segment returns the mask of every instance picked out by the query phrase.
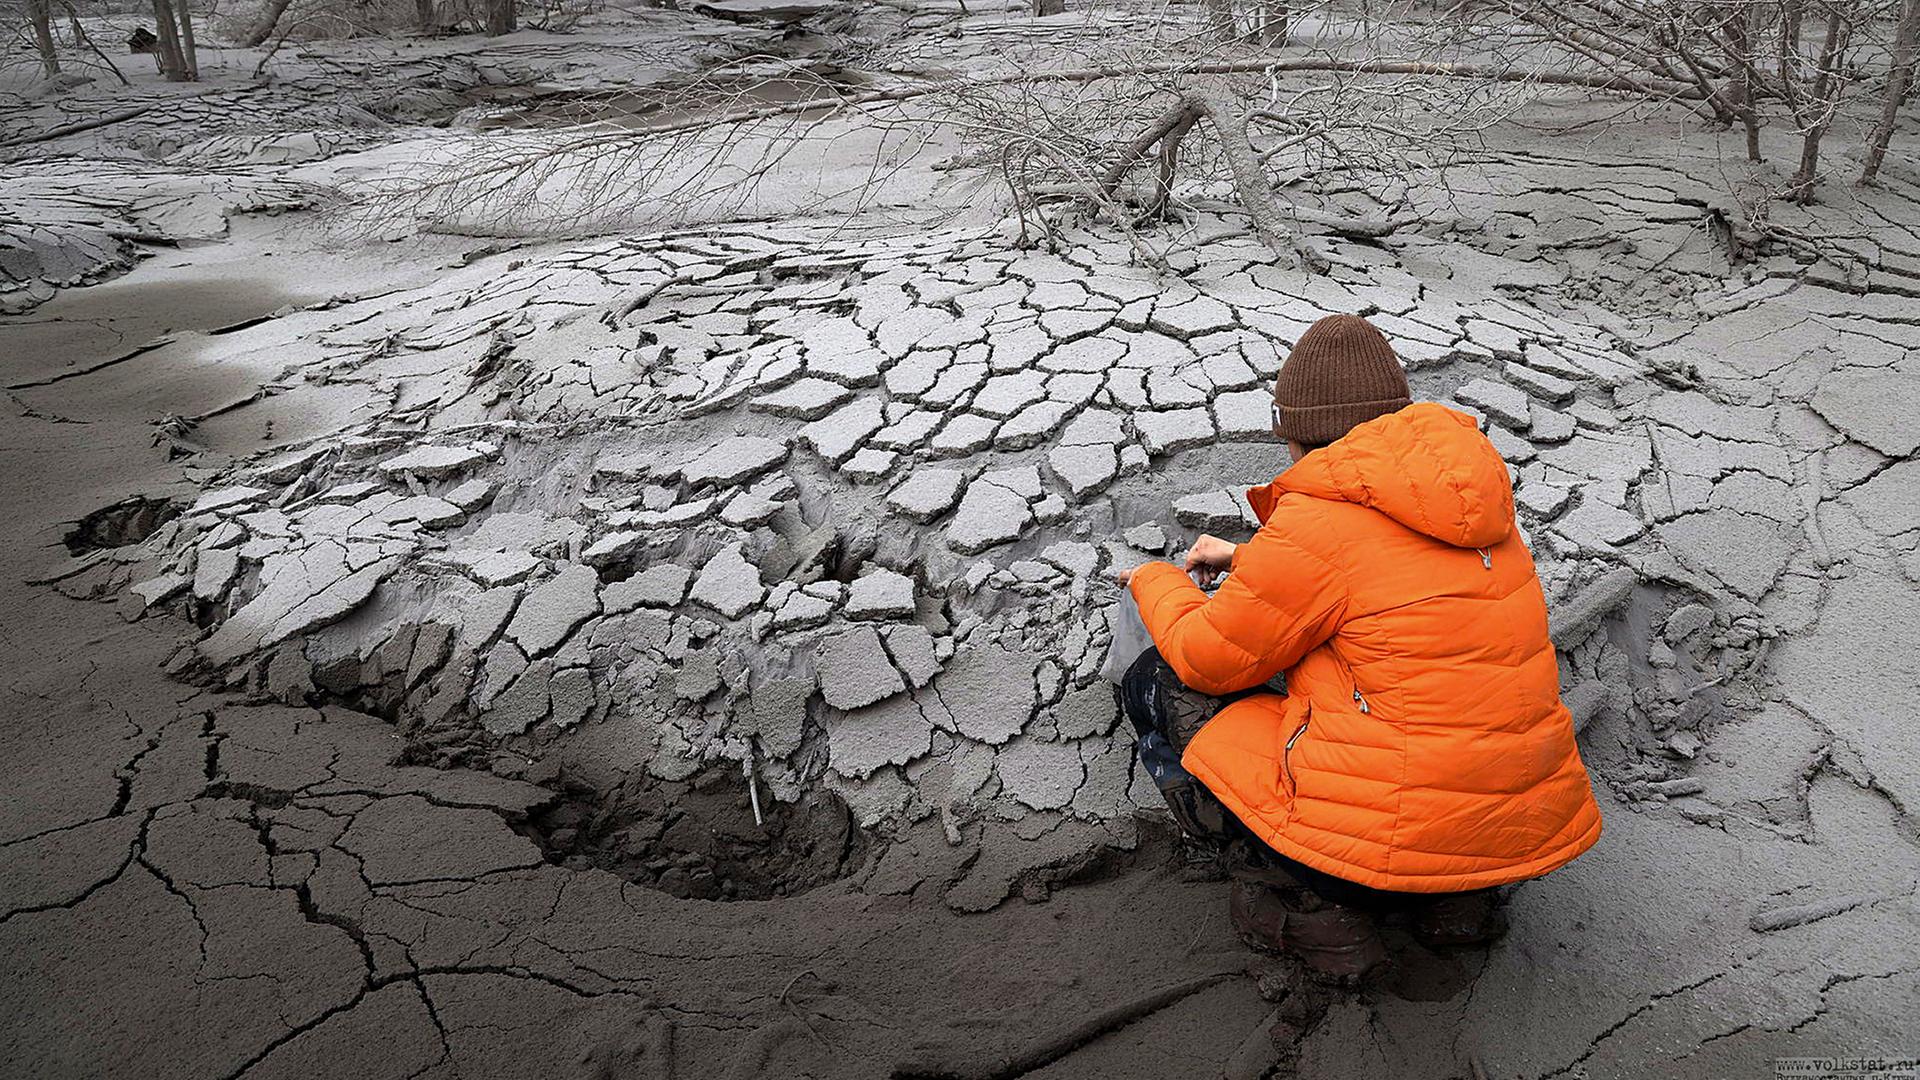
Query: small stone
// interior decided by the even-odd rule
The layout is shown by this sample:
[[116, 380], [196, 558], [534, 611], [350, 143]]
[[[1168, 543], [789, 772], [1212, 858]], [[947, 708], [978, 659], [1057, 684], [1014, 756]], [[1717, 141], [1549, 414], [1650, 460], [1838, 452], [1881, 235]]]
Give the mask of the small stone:
[[1640, 535], [1644, 528], [1642, 522], [1631, 514], [1595, 500], [1584, 500], [1580, 506], [1560, 519], [1555, 525], [1556, 530], [1583, 549], [1591, 551], [1605, 551], [1629, 541]]
[[460, 642], [467, 648], [477, 650], [485, 648], [503, 628], [521, 595], [521, 589], [516, 586], [503, 586], [489, 589], [466, 599], [460, 611]]
[[423, 480], [439, 479], [465, 470], [492, 456], [497, 450], [492, 445], [483, 443], [457, 446], [429, 446], [419, 447], [382, 462], [377, 467], [381, 473], [392, 476], [408, 475]]
[[1174, 502], [1173, 507], [1176, 520], [1191, 527], [1214, 533], [1227, 533], [1246, 528], [1248, 512], [1238, 494], [1226, 491], [1213, 491], [1185, 497]]
[[187, 513], [190, 516], [232, 509], [257, 502], [268, 493], [263, 489], [246, 486], [236, 486], [206, 492], [199, 496]]
[[932, 747], [934, 727], [911, 696], [901, 695], [894, 699], [825, 716], [830, 766], [840, 775], [863, 780], [886, 765], [902, 765], [928, 753]]
[[1503, 459], [1512, 464], [1522, 464], [1533, 459], [1538, 452], [1532, 443], [1500, 426], [1496, 425], [1487, 430], [1486, 435]]
[[851, 456], [865, 440], [885, 425], [884, 405], [878, 397], [863, 396], [846, 403], [827, 415], [804, 426], [800, 432], [800, 437], [831, 463], [837, 464]]
[[494, 493], [494, 485], [486, 480], [475, 479], [463, 482], [443, 495], [445, 500], [469, 514], [483, 506], [491, 499]]
[[314, 496], [314, 501], [321, 504], [336, 503], [356, 503], [368, 496], [384, 490], [379, 483], [368, 481], [357, 481], [328, 488]]
[[959, 649], [935, 682], [938, 692], [951, 711], [956, 729], [968, 738], [994, 745], [1004, 743], [1024, 728], [1033, 713], [1037, 697], [1034, 676], [1037, 660], [1030, 653], [1014, 652], [994, 645]]
[[193, 582], [193, 594], [201, 600], [212, 601], [219, 599], [237, 576], [240, 564], [238, 552], [230, 548], [201, 551], [197, 557]]
[[1535, 403], [1531, 408], [1531, 425], [1527, 436], [1535, 442], [1552, 444], [1563, 443], [1572, 439], [1577, 429], [1577, 421], [1569, 414]]
[[1530, 411], [1531, 405], [1525, 393], [1512, 386], [1477, 377], [1455, 390], [1454, 397], [1459, 401], [1475, 408], [1509, 428], [1524, 429], [1531, 423]]
[[1613, 431], [1619, 427], [1619, 419], [1613, 412], [1594, 402], [1583, 400], [1578, 400], [1565, 407], [1564, 411], [1575, 418], [1578, 425], [1593, 430], [1605, 432]]
[[1186, 340], [1215, 331], [1229, 329], [1237, 324], [1233, 310], [1220, 301], [1208, 296], [1197, 296], [1182, 303], [1154, 307], [1150, 324], [1153, 329], [1175, 338]]
[[828, 704], [843, 710], [857, 709], [882, 700], [905, 689], [906, 684], [886, 652], [879, 636], [873, 628], [864, 626], [829, 637], [821, 643], [816, 654], [816, 671], [821, 695]]
[[149, 608], [166, 600], [183, 591], [192, 583], [192, 579], [183, 574], [169, 573], [140, 581], [129, 586], [128, 591], [140, 599], [142, 608]]
[[993, 444], [995, 449], [1005, 451], [1027, 449], [1041, 444], [1064, 422], [1073, 409], [1067, 402], [1048, 400], [1032, 404], [1002, 424], [996, 431]]
[[864, 482], [872, 482], [884, 479], [892, 470], [899, 456], [893, 451], [868, 447], [860, 450], [841, 465], [842, 472], [852, 479]]
[[1890, 370], [1839, 368], [1822, 378], [1810, 404], [1823, 418], [1855, 441], [1893, 458], [1910, 457], [1920, 446], [1920, 376]]
[[1162, 528], [1157, 524], [1149, 522], [1135, 526], [1122, 533], [1123, 538], [1128, 545], [1141, 551], [1158, 554], [1164, 552], [1168, 545], [1168, 538]]
[[966, 478], [965, 473], [957, 469], [919, 468], [888, 493], [886, 500], [889, 506], [915, 521], [924, 522], [934, 519], [953, 507], [958, 500]]
[[1273, 397], [1265, 390], [1248, 390], [1220, 394], [1211, 403], [1220, 438], [1226, 440], [1266, 439], [1272, 436], [1273, 417], [1272, 413]]
[[417, 522], [423, 527], [438, 529], [457, 524], [465, 519], [466, 512], [445, 499], [432, 496], [421, 495], [400, 499], [380, 509], [375, 516], [380, 520], [388, 523]]
[[1205, 445], [1214, 439], [1215, 432], [1211, 415], [1204, 407], [1136, 412], [1133, 420], [1144, 446], [1152, 454], [1157, 455]]
[[1714, 617], [1712, 610], [1706, 606], [1698, 603], [1690, 603], [1677, 608], [1667, 619], [1663, 628], [1663, 636], [1669, 644], [1678, 644], [1713, 625]]
[[1115, 446], [1108, 443], [1091, 443], [1087, 444], [1057, 446], [1049, 451], [1047, 462], [1050, 469], [1077, 499], [1099, 490], [1115, 478], [1119, 469], [1119, 461]]
[[630, 531], [617, 531], [606, 535], [586, 548], [581, 554], [581, 561], [596, 567], [611, 565], [625, 560], [637, 550], [643, 541], [642, 533]]
[[1028, 499], [1017, 491], [983, 476], [969, 484], [947, 530], [947, 544], [960, 554], [975, 554], [1017, 538], [1033, 521], [1032, 509]]
[[969, 406], [972, 411], [1002, 419], [1010, 417], [1044, 397], [1046, 381], [1043, 372], [1029, 370], [994, 376], [987, 380]]
[[1124, 438], [1122, 415], [1109, 409], [1086, 409], [1074, 417], [1061, 432], [1060, 441], [1063, 445], [1107, 444], [1112, 445], [1120, 443]]
[[1103, 681], [1080, 689], [1069, 691], [1053, 709], [1056, 729], [1063, 739], [1075, 739], [1110, 733], [1118, 721], [1118, 710], [1112, 686]]
[[601, 453], [595, 460], [594, 469], [596, 475], [624, 481], [646, 480], [655, 476], [657, 470], [662, 464], [655, 454], [641, 451]]
[[1765, 517], [1728, 510], [1711, 510], [1681, 516], [1666, 524], [1659, 533], [1660, 542], [1685, 566], [1706, 571], [1749, 599], [1759, 599], [1772, 587], [1803, 542], [1798, 532]]
[[681, 466], [680, 474], [687, 483], [696, 487], [709, 484], [725, 487], [737, 484], [779, 465], [787, 457], [787, 447], [779, 441], [757, 436], [734, 436], [723, 440]]
[[807, 377], [776, 391], [753, 399], [748, 406], [750, 410], [809, 421], [819, 419], [852, 396], [852, 391], [839, 383], [820, 378]]
[[849, 587], [844, 613], [849, 620], [909, 618], [914, 612], [914, 584], [911, 578], [890, 570], [879, 569], [855, 579]]
[[1563, 404], [1572, 400], [1578, 385], [1571, 381], [1510, 360], [1503, 365], [1502, 374], [1509, 383], [1520, 387], [1537, 398], [1553, 404]]
[[752, 528], [766, 523], [779, 513], [782, 503], [748, 491], [738, 494], [728, 501], [721, 511], [720, 518], [724, 523], [740, 528]]
[[804, 737], [807, 703], [814, 690], [813, 682], [805, 679], [787, 678], [770, 680], [755, 687], [751, 694], [749, 710], [754, 732], [758, 737], [763, 752], [776, 760], [786, 758], [797, 752]]
[[596, 703], [590, 671], [583, 667], [572, 667], [557, 672], [550, 681], [548, 687], [551, 704], [550, 722], [567, 729], [577, 724], [591, 712]]
[[773, 614], [772, 627], [781, 630], [802, 629], [822, 625], [828, 620], [835, 606], [833, 601], [803, 592], [796, 592], [786, 598]]
[[996, 759], [996, 768], [1006, 794], [1035, 810], [1057, 809], [1066, 806], [1074, 792], [1085, 779], [1085, 767], [1075, 743], [1049, 743], [1025, 735], [1008, 742], [1000, 751]]
[[895, 666], [915, 689], [925, 685], [941, 670], [942, 665], [936, 644], [930, 631], [920, 624], [909, 623], [882, 628], [884, 644]]
[[690, 593], [690, 599], [729, 619], [737, 619], [759, 604], [766, 594], [756, 567], [744, 557], [742, 544], [736, 542], [721, 549], [703, 565]]
[[948, 421], [929, 442], [929, 449], [936, 457], [955, 457], [968, 456], [988, 449], [1001, 421], [973, 413], [962, 413]]
[[277, 457], [252, 468], [246, 475], [250, 478], [277, 484], [291, 483], [307, 473], [310, 468], [331, 452], [332, 447], [324, 444], [316, 444], [306, 449]]
[[638, 607], [666, 608], [678, 605], [686, 596], [693, 574], [688, 568], [672, 563], [661, 563], [650, 566], [627, 579], [607, 586], [602, 593], [603, 604], [609, 613], [625, 612]]
[[449, 554], [447, 561], [458, 567], [480, 584], [491, 587], [513, 584], [526, 580], [544, 561], [525, 552], [514, 551], [498, 552], [462, 552]]
[[575, 628], [598, 612], [598, 575], [591, 567], [569, 563], [555, 576], [529, 590], [507, 626], [507, 633], [529, 657], [537, 657], [553, 650], [571, 634]]
[[543, 662], [541, 666], [529, 668], [504, 691], [494, 698], [480, 718], [482, 726], [490, 733], [497, 735], [522, 734], [548, 715], [550, 703], [549, 680], [545, 672], [551, 662]]
[[1076, 576], [1090, 576], [1098, 565], [1099, 551], [1092, 544], [1080, 541], [1059, 541], [1048, 546], [1039, 556], [1042, 560]]
[[717, 656], [709, 650], [689, 655], [673, 675], [672, 682], [674, 695], [683, 700], [695, 702], [702, 701], [721, 686]]
[[1516, 502], [1543, 520], [1551, 519], [1563, 509], [1571, 498], [1571, 491], [1567, 488], [1542, 482], [1528, 481], [1516, 493]]

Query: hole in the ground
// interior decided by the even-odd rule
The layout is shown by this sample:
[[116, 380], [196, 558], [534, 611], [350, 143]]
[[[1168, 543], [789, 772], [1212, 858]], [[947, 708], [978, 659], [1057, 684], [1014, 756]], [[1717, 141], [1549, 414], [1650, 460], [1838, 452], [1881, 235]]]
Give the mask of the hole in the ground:
[[528, 821], [526, 829], [556, 864], [605, 869], [633, 882], [683, 898], [718, 900], [762, 900], [796, 895], [854, 873], [863, 863], [869, 843], [842, 800], [826, 792], [814, 792], [797, 804], [775, 803], [763, 787], [760, 793], [762, 823], [756, 823], [746, 781], [736, 767], [723, 764], [681, 782], [634, 776], [610, 793], [567, 784], [563, 798]]
[[72, 555], [79, 556], [89, 552], [139, 543], [184, 511], [184, 504], [174, 500], [149, 496], [136, 496], [88, 513], [65, 534], [64, 541]]

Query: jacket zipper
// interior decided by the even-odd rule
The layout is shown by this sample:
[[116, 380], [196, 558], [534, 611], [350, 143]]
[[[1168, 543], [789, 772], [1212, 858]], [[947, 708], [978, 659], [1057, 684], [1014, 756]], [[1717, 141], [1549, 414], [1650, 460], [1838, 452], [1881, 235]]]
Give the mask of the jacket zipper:
[[1484, 569], [1491, 570], [1491, 561], [1489, 548], [1477, 548], [1475, 549], [1482, 559]]
[[1291, 769], [1290, 757], [1294, 744], [1307, 730], [1310, 725], [1310, 719], [1300, 726], [1285, 743], [1283, 751], [1283, 770], [1290, 786], [1294, 785], [1294, 779]]
[[1358, 705], [1359, 712], [1365, 715], [1370, 715], [1370, 706], [1356, 687], [1353, 692], [1353, 699]]

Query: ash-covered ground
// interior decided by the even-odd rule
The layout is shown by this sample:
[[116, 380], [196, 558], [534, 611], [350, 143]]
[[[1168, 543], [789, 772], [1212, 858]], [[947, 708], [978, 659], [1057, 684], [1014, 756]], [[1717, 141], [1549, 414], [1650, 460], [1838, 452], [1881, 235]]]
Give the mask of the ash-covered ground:
[[[457, 138], [528, 139], [527, 114], [584, 89], [638, 95], [781, 39], [688, 14], [615, 11], [568, 34], [304, 47], [269, 85], [246, 82], [252, 52], [191, 90], [156, 83], [6, 104], [0, 180], [5, 577], [3, 744], [12, 774], [0, 829], [5, 1071], [16, 1076], [1329, 1076], [1769, 1076], [1777, 1057], [1920, 1054], [1920, 830], [1920, 653], [1920, 191], [1910, 167], [1786, 216], [1825, 249], [1748, 245], [1723, 177], [1727, 135], [1659, 115], [1597, 128], [1583, 95], [1547, 95], [1448, 172], [1409, 224], [1373, 241], [1320, 237], [1325, 273], [1287, 265], [1230, 209], [1194, 209], [1145, 235], [1167, 267], [1142, 266], [1138, 237], [1086, 224], [1034, 248], [998, 213], [924, 214], [938, 171], [909, 167], [892, 195], [850, 207], [773, 184], [753, 214], [557, 240], [402, 227], [372, 236], [316, 209], [339, 184], [403, 172]], [[1490, 949], [1434, 955], [1394, 933], [1399, 976], [1368, 991], [1328, 991], [1234, 940], [1221, 883], [1183, 861], [1099, 671], [1118, 569], [1249, 527], [1239, 491], [1285, 466], [1269, 432], [1268, 383], [1297, 334], [1327, 312], [1366, 313], [1396, 344], [1417, 395], [1477, 413], [1515, 472], [1519, 514], [1554, 609], [1564, 688], [1607, 821], [1601, 845], [1564, 870], [1510, 890], [1511, 935]], [[953, 42], [1110, 33], [1085, 18], [923, 11], [893, 13], [894, 58], [954, 64]]]

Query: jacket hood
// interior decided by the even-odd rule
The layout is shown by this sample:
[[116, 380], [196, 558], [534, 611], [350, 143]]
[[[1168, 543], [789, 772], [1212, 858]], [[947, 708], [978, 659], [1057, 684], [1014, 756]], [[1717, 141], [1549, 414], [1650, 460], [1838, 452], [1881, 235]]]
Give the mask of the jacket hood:
[[1364, 506], [1381, 512], [1406, 527], [1459, 548], [1480, 548], [1499, 544], [1514, 528], [1513, 494], [1507, 464], [1469, 416], [1434, 403], [1422, 402], [1356, 426], [1333, 444], [1309, 454], [1268, 485], [1248, 491], [1248, 500], [1263, 524], [1281, 493], [1292, 492]]

